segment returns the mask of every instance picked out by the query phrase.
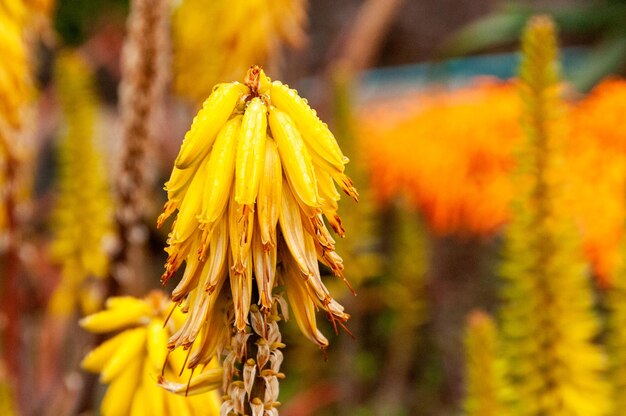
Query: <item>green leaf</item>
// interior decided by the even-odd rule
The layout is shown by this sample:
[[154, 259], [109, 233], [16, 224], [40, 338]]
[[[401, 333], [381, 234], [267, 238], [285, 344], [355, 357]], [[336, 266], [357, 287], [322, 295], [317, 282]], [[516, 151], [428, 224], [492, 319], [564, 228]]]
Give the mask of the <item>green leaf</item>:
[[571, 81], [579, 91], [586, 91], [590, 89], [600, 80], [604, 77], [612, 73], [622, 72], [624, 64], [626, 63], [626, 34], [622, 34], [609, 37], [590, 53], [589, 57], [582, 62], [577, 68], [572, 71]]
[[591, 4], [543, 8], [538, 7], [534, 8], [514, 6], [509, 6], [501, 11], [476, 21], [463, 28], [454, 34], [444, 42], [441, 48], [441, 53], [443, 57], [457, 56], [475, 52], [517, 41], [526, 22], [534, 14], [547, 14], [552, 16], [560, 32], [568, 34], [587, 35], [605, 34], [609, 32], [620, 32], [626, 34], [626, 3], [606, 3], [595, 2]]
[[447, 40], [443, 45], [441, 49], [442, 55], [445, 57], [461, 55], [482, 50], [509, 42], [516, 42], [527, 20], [532, 15], [531, 11], [518, 11], [498, 13], [478, 20], [462, 29]]

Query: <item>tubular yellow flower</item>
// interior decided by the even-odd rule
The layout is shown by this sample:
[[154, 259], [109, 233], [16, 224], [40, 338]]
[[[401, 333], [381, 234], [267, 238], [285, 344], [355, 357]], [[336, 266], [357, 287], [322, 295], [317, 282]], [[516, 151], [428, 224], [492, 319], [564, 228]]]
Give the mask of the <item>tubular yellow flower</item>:
[[[119, 332], [88, 353], [81, 365], [85, 370], [100, 374], [100, 381], [109, 385], [101, 405], [102, 415], [111, 415], [144, 414], [148, 415], [187, 414], [195, 414], [218, 415], [220, 403], [219, 397], [216, 392], [205, 393], [206, 386], [218, 386], [222, 378], [222, 369], [216, 366], [214, 361], [196, 377], [191, 379], [193, 372], [184, 368], [187, 353], [181, 350], [167, 354], [167, 339], [174, 331], [174, 326], [182, 324], [184, 318], [179, 311], [175, 311], [166, 325], [166, 316], [174, 306], [162, 292], [154, 291], [144, 299], [128, 297], [115, 297], [107, 299], [106, 310], [87, 316], [80, 321], [81, 326], [91, 332], [98, 333]], [[200, 394], [186, 399], [170, 393], [158, 386], [157, 381], [166, 376], [171, 381], [164, 386], [171, 390]], [[198, 380], [202, 381], [202, 385], [198, 387]]]
[[208, 238], [212, 228], [215, 223], [221, 216], [225, 210], [229, 199], [229, 195], [235, 175], [235, 171], [238, 139], [239, 134], [241, 130], [242, 120], [242, 116], [237, 116], [228, 121], [220, 131], [209, 157], [207, 166], [208, 174], [202, 202], [202, 210], [198, 218], [205, 232], [205, 237]]
[[52, 300], [51, 309], [57, 313], [71, 313], [77, 301], [83, 301], [83, 307], [87, 307], [86, 313], [92, 310], [87, 277], [103, 278], [107, 275], [109, 258], [105, 248], [107, 240], [113, 238], [113, 207], [104, 167], [104, 155], [95, 142], [96, 102], [91, 76], [87, 66], [78, 55], [67, 51], [59, 56], [56, 69], [56, 83], [66, 124], [60, 147], [60, 170], [58, 184], [58, 197], [52, 219], [55, 232], [55, 239], [51, 247], [53, 257], [62, 267], [62, 281]]
[[248, 104], [242, 120], [238, 142], [236, 164], [235, 201], [240, 204], [250, 205], [255, 203], [257, 195], [263, 167], [265, 163], [264, 157], [265, 153], [267, 122], [267, 107], [259, 97], [254, 97]]
[[269, 2], [262, 0], [184, 0], [174, 12], [173, 23], [173, 33], [175, 89], [178, 93], [198, 102], [210, 94], [215, 84], [237, 78], [240, 74], [245, 72], [250, 62], [257, 62], [264, 66], [275, 64], [279, 57], [282, 43], [286, 43], [292, 46], [299, 46], [305, 41], [305, 35], [303, 29], [306, 19], [306, 0], [276, 0]]
[[502, 267], [502, 274], [506, 281], [503, 289], [502, 328], [504, 350], [510, 363], [509, 370], [513, 389], [516, 393], [515, 415], [575, 415], [596, 416], [612, 414], [607, 382], [603, 377], [606, 361], [602, 352], [593, 342], [598, 332], [598, 323], [593, 311], [593, 297], [570, 211], [566, 192], [568, 170], [563, 163], [565, 141], [564, 116], [559, 97], [557, 49], [553, 23], [547, 16], [533, 18], [529, 23], [522, 41], [523, 53], [520, 88], [524, 105], [523, 120], [525, 139], [519, 149], [515, 182], [518, 192], [512, 203], [512, 218], [506, 233], [506, 260]]
[[[226, 355], [225, 392], [229, 398], [223, 408], [240, 412], [249, 411], [260, 403], [271, 409], [276, 400], [282, 346], [277, 321], [288, 314], [281, 296], [272, 292], [277, 284], [284, 284], [295, 318], [303, 333], [323, 349], [329, 344], [316, 326], [315, 313], [320, 308], [327, 312], [334, 325], [344, 326], [349, 316], [332, 297], [322, 281], [318, 261], [328, 265], [336, 275], [343, 279], [343, 260], [334, 252], [334, 241], [324, 223], [323, 214], [331, 212], [335, 222], [338, 196], [333, 180], [355, 199], [359, 196], [344, 172], [345, 159], [328, 128], [296, 93], [277, 81], [271, 82], [259, 67], [251, 67], [244, 83], [220, 84], [205, 102], [185, 138], [170, 180], [166, 185], [169, 199], [159, 220], [160, 225], [177, 207], [179, 211], [169, 236], [168, 259], [162, 279], [166, 282], [186, 260], [186, 270], [172, 297], [188, 314], [184, 325], [169, 341], [170, 348], [190, 348], [197, 339], [201, 344], [190, 357], [189, 368], [206, 364], [221, 349], [232, 349]], [[262, 378], [233, 380], [235, 361], [249, 366]], [[245, 347], [246, 339], [253, 335], [257, 338], [258, 352], [247, 356], [234, 346]], [[260, 389], [265, 395], [251, 397], [251, 381], [268, 384]], [[323, 183], [317, 180], [317, 174], [326, 179]]]

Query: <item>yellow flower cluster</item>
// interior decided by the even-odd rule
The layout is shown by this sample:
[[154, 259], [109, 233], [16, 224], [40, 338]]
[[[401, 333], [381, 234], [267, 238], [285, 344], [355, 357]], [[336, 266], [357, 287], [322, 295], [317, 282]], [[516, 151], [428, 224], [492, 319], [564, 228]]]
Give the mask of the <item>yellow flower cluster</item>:
[[559, 96], [557, 50], [553, 22], [543, 16], [531, 19], [523, 38], [523, 55], [520, 79], [520, 89], [524, 106], [522, 116], [525, 138], [519, 148], [514, 179], [516, 193], [512, 202], [511, 219], [506, 231], [506, 257], [501, 269], [505, 282], [503, 289], [502, 332], [512, 385], [515, 395], [515, 414], [522, 416], [548, 415], [559, 416], [604, 416], [612, 414], [607, 381], [603, 377], [606, 364], [605, 356], [594, 342], [600, 326], [593, 310], [593, 296], [571, 213], [566, 179], [569, 172], [563, 166], [567, 133], [563, 108]]
[[251, 62], [256, 62], [266, 67], [276, 63], [282, 43], [298, 46], [304, 42], [305, 38], [303, 27], [306, 21], [306, 0], [275, 0], [271, 1], [259, 0], [183, 0], [174, 12], [173, 25], [174, 71], [174, 85], [177, 92], [199, 103], [210, 94], [215, 84], [239, 78], [240, 74], [244, 73]]
[[85, 314], [98, 308], [101, 300], [94, 297], [93, 292], [86, 282], [88, 277], [104, 278], [107, 274], [109, 258], [105, 249], [107, 242], [113, 238], [112, 200], [107, 183], [103, 152], [94, 141], [97, 106], [92, 78], [87, 64], [76, 53], [64, 52], [58, 58], [56, 69], [56, 82], [65, 122], [65, 129], [61, 140], [59, 158], [58, 196], [52, 218], [56, 238], [51, 247], [53, 257], [62, 267], [62, 280], [53, 297], [51, 305], [52, 311], [62, 314], [72, 313], [77, 302], [81, 302]]
[[508, 205], [512, 192], [508, 175], [512, 166], [512, 148], [519, 142], [521, 135], [519, 124], [520, 105], [515, 83], [484, 82], [450, 92], [435, 92], [430, 96], [409, 97], [405, 103], [394, 104], [394, 108], [401, 110], [404, 116], [390, 114], [389, 107], [371, 108], [361, 115], [361, 132], [363, 151], [370, 167], [372, 185], [379, 201], [384, 202], [398, 194], [405, 196], [413, 205], [420, 208], [435, 231], [442, 234], [467, 232], [480, 234], [492, 232], [505, 222], [508, 216]]
[[[324, 223], [323, 214], [339, 236], [344, 233], [337, 211], [339, 196], [334, 181], [349, 195], [356, 199], [358, 195], [344, 171], [345, 158], [331, 132], [296, 91], [277, 81], [271, 82], [258, 67], [251, 67], [243, 84], [237, 82], [218, 85], [197, 115], [181, 147], [170, 179], [166, 184], [168, 199], [158, 225], [178, 208], [178, 214], [169, 236], [168, 259], [162, 281], [168, 280], [185, 260], [187, 264], [183, 278], [173, 292], [172, 299], [189, 311], [185, 325], [170, 339], [170, 347], [190, 347], [203, 330], [202, 345], [189, 359], [190, 368], [208, 362], [215, 354], [218, 346], [230, 332], [229, 325], [233, 323], [237, 331], [245, 331], [251, 306], [254, 301], [252, 285], [256, 279], [259, 307], [267, 313], [272, 309], [275, 297], [272, 291], [279, 279], [284, 284], [296, 321], [305, 335], [324, 349], [329, 342], [316, 327], [316, 308], [325, 310], [335, 325], [343, 325], [350, 317], [333, 298], [321, 280], [318, 259], [342, 279], [343, 261], [334, 251], [334, 241]], [[228, 317], [230, 302], [234, 302], [234, 316]]]
[[[182, 325], [183, 317], [181, 311], [175, 310], [168, 321], [166, 317], [174, 306], [162, 292], [153, 291], [144, 299], [129, 297], [112, 297], [107, 300], [106, 310], [87, 316], [80, 321], [81, 326], [91, 332], [99, 334], [120, 331], [90, 352], [83, 360], [81, 365], [86, 370], [100, 374], [100, 381], [109, 385], [101, 405], [101, 411], [104, 416], [143, 415], [200, 415], [215, 416], [219, 414], [220, 400], [217, 392], [207, 392], [210, 386], [217, 387], [222, 380], [222, 370], [212, 364], [194, 379], [204, 381], [206, 386], [199, 387], [193, 384], [187, 384], [193, 372], [184, 367], [187, 353], [181, 350], [167, 353], [167, 341], [177, 325]], [[168, 392], [157, 384], [158, 379], [163, 377], [180, 382], [183, 391], [199, 394], [190, 398]]]

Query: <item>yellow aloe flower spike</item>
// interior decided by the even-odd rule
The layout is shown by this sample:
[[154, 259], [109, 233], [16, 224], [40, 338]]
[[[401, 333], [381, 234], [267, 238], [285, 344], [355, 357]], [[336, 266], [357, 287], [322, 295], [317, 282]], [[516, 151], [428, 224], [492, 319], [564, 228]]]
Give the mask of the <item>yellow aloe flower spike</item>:
[[56, 81], [66, 126], [60, 143], [60, 170], [58, 182], [58, 196], [52, 216], [52, 222], [55, 232], [55, 239], [51, 247], [53, 257], [62, 267], [62, 282], [52, 298], [50, 309], [56, 313], [67, 314], [72, 312], [76, 303], [81, 302], [83, 307], [90, 304], [95, 305], [83, 312], [92, 312], [103, 300], [91, 300], [91, 291], [85, 291], [89, 284], [88, 277], [104, 278], [108, 275], [109, 253], [105, 250], [114, 237], [113, 204], [105, 169], [105, 155], [96, 142], [97, 105], [92, 76], [87, 65], [79, 55], [70, 51], [59, 54], [56, 67]]
[[[344, 231], [337, 213], [339, 195], [333, 180], [354, 196], [358, 195], [343, 172], [344, 158], [329, 130], [293, 90], [277, 89], [278, 94], [288, 94], [285, 106], [296, 106], [292, 116], [273, 102], [272, 83], [257, 66], [250, 68], [243, 83], [221, 84], [213, 94], [233, 93], [226, 99], [208, 98], [214, 103], [205, 106], [195, 118], [167, 187], [169, 199], [159, 222], [178, 209], [169, 238], [168, 255], [163, 281], [167, 280], [185, 260], [186, 266], [181, 280], [172, 293], [172, 299], [186, 315], [185, 321], [167, 342], [170, 350], [193, 349], [186, 366], [191, 370], [209, 363], [212, 358], [219, 355], [225, 368], [223, 387], [225, 398], [221, 413], [249, 414], [260, 409], [275, 413], [283, 347], [278, 322], [288, 318], [287, 303], [276, 287], [284, 285], [298, 324], [305, 336], [322, 348], [328, 347], [328, 341], [317, 327], [315, 314], [320, 308], [327, 313], [337, 331], [339, 326], [344, 328], [349, 316], [332, 296], [323, 281], [318, 262], [328, 265], [345, 282], [343, 261], [334, 250], [335, 242], [324, 222], [324, 213], [333, 227], [342, 235]], [[218, 386], [210, 376], [191, 378], [188, 390], [178, 381], [161, 380], [161, 385], [176, 393], [203, 391]], [[314, 158], [310, 155], [319, 143], [325, 150]], [[307, 141], [303, 139], [300, 125], [306, 127]], [[263, 397], [255, 397], [257, 391], [266, 391]], [[319, 182], [316, 177], [317, 170], [324, 182]], [[246, 348], [253, 341], [257, 349]], [[208, 125], [217, 119], [220, 126]]]
[[92, 332], [105, 332], [120, 331], [87, 354], [81, 364], [85, 370], [100, 374], [100, 381], [109, 385], [101, 405], [102, 414], [111, 416], [132, 414], [167, 415], [176, 409], [185, 410], [189, 414], [205, 414], [210, 416], [219, 414], [220, 400], [216, 392], [197, 391], [199, 395], [187, 398], [177, 396], [160, 387], [159, 382], [165, 377], [177, 384], [168, 384], [163, 387], [171, 389], [172, 385], [180, 386], [184, 395], [187, 386], [194, 394], [199, 380], [204, 384], [218, 385], [222, 380], [222, 369], [217, 367], [214, 359], [204, 371], [194, 373], [183, 366], [187, 355], [187, 351], [174, 351], [168, 355], [168, 337], [176, 330], [176, 322], [181, 322], [180, 312], [176, 311], [170, 320], [165, 320], [174, 306], [163, 293], [155, 291], [143, 299], [128, 297], [116, 297], [108, 299], [105, 310], [84, 318], [81, 322], [82, 327]]
[[547, 15], [531, 18], [524, 33], [522, 43], [523, 57], [520, 72], [520, 90], [524, 107], [522, 121], [526, 137], [519, 149], [514, 180], [517, 192], [512, 203], [511, 221], [506, 232], [506, 259], [502, 266], [502, 274], [504, 278], [502, 320], [503, 349], [511, 365], [508, 369], [515, 394], [515, 415], [534, 415], [603, 416], [611, 414], [608, 385], [604, 377], [606, 358], [594, 341], [598, 333], [598, 318], [594, 313], [593, 296], [582, 255], [579, 238], [570, 214], [567, 191], [568, 167], [562, 163], [566, 133], [559, 93], [557, 51], [554, 23]]
[[468, 316], [465, 338], [466, 379], [465, 384], [466, 388], [464, 406], [466, 416], [504, 416], [510, 413], [506, 406], [510, 392], [505, 380], [505, 362], [499, 354], [499, 343], [495, 325], [491, 317], [481, 311], [474, 311]]

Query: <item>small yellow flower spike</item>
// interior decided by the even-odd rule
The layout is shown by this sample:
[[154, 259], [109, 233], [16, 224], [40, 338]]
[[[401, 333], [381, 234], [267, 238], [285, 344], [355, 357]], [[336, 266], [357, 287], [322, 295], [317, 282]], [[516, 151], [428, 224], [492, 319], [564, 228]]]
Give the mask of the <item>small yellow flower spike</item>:
[[286, 43], [292, 46], [301, 46], [306, 38], [303, 29], [306, 19], [306, 0], [274, 0], [269, 2], [264, 0], [183, 0], [174, 13], [173, 24], [174, 74], [174, 85], [177, 92], [199, 103], [203, 99], [210, 94], [215, 84], [234, 79], [246, 70], [250, 62], [256, 62], [265, 66], [275, 64], [280, 54], [281, 44]]
[[514, 396], [515, 415], [523, 416], [547, 415], [562, 416], [612, 416], [609, 386], [605, 377], [606, 356], [594, 341], [598, 335], [599, 323], [594, 308], [594, 300], [570, 206], [568, 180], [571, 168], [563, 162], [566, 133], [560, 96], [556, 38], [554, 24], [548, 16], [537, 16], [529, 21], [522, 40], [522, 62], [520, 70], [520, 91], [523, 104], [522, 119], [525, 135], [518, 152], [514, 182], [517, 191], [511, 206], [512, 218], [506, 232], [505, 259], [501, 273], [505, 280], [501, 313], [503, 349], [510, 364], [508, 368]]
[[[197, 339], [200, 345], [189, 357], [188, 368], [208, 363], [220, 351], [229, 351], [224, 366], [226, 371], [224, 392], [231, 398], [223, 406], [243, 414], [243, 397], [247, 395], [250, 410], [261, 403], [272, 410], [278, 393], [278, 371], [282, 357], [278, 321], [287, 317], [286, 305], [280, 295], [272, 293], [276, 285], [284, 285], [297, 322], [304, 335], [324, 349], [329, 343], [317, 327], [315, 313], [320, 308], [327, 312], [336, 329], [349, 319], [342, 306], [333, 299], [322, 280], [318, 261], [328, 266], [334, 274], [343, 279], [343, 261], [335, 252], [334, 241], [324, 222], [324, 214], [331, 224], [341, 224], [336, 212], [339, 196], [335, 183], [356, 200], [358, 194], [343, 169], [347, 161], [328, 127], [296, 92], [279, 82], [271, 82], [259, 67], [253, 66], [242, 83], [219, 84], [204, 104], [186, 136], [170, 179], [166, 185], [168, 197], [159, 225], [177, 208], [178, 214], [169, 237], [168, 258], [162, 280], [167, 281], [186, 260], [186, 271], [171, 297], [188, 314], [184, 326], [169, 339], [169, 348], [191, 348]], [[275, 387], [263, 399], [250, 396], [252, 379], [233, 381], [234, 362], [238, 360], [251, 371], [259, 371]], [[244, 346], [251, 330], [258, 336], [259, 353], [253, 358], [237, 352], [235, 345]], [[170, 386], [173, 392], [181, 389]]]
[[[176, 309], [166, 325], [166, 316], [174, 306], [162, 292], [154, 291], [144, 299], [129, 297], [115, 297], [107, 299], [106, 310], [87, 316], [80, 321], [81, 326], [90, 332], [101, 333], [120, 331], [87, 354], [80, 365], [86, 370], [100, 374], [100, 381], [109, 385], [101, 405], [101, 411], [104, 416], [133, 415], [201, 414], [210, 416], [219, 414], [220, 399], [217, 392], [205, 393], [208, 389], [218, 387], [222, 380], [222, 370], [213, 362], [197, 376], [193, 377], [193, 371], [184, 368], [187, 352], [180, 350], [167, 354], [167, 339], [174, 331], [174, 326], [183, 324], [182, 314]], [[158, 382], [164, 377], [174, 381], [160, 382], [168, 389], [184, 394], [200, 394], [189, 398], [177, 396], [160, 387]]]
[[94, 311], [102, 301], [92, 300], [93, 294], [86, 283], [88, 277], [103, 278], [107, 275], [109, 259], [105, 243], [113, 238], [113, 207], [104, 164], [104, 154], [94, 141], [97, 108], [93, 82], [88, 66], [76, 53], [64, 52], [58, 58], [56, 69], [56, 81], [66, 126], [60, 144], [60, 170], [58, 184], [58, 197], [52, 219], [55, 232], [55, 239], [51, 247], [53, 257], [62, 267], [62, 281], [52, 300], [51, 309], [57, 313], [71, 313], [77, 301], [81, 302], [85, 313]]
[[465, 416], [505, 416], [511, 413], [507, 410], [507, 402], [510, 392], [508, 385], [505, 380], [505, 362], [499, 354], [499, 343], [495, 325], [491, 317], [481, 311], [474, 311], [468, 316], [467, 326], [464, 343], [465, 343], [466, 375], [465, 385], [466, 387], [464, 404]]

